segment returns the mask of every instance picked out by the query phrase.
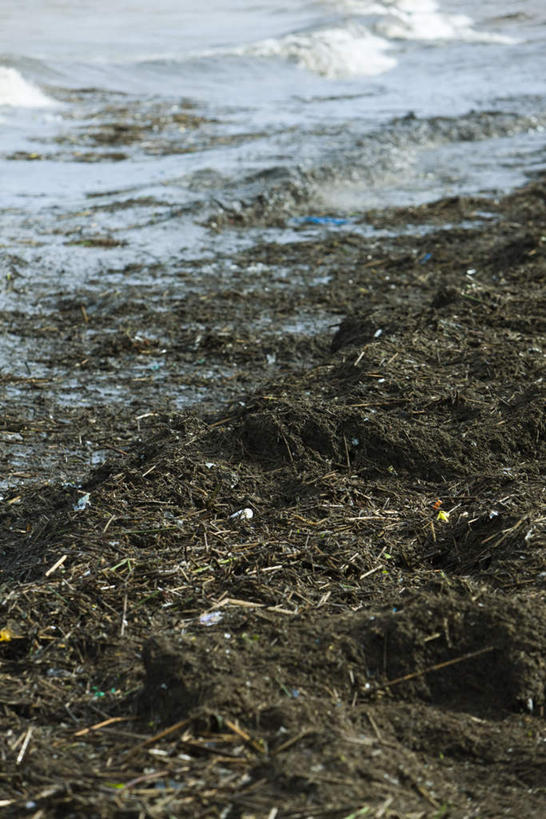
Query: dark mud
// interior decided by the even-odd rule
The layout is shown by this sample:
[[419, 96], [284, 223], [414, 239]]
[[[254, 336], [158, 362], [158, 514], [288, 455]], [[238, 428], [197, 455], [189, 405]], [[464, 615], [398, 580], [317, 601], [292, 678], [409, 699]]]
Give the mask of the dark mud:
[[[545, 181], [541, 178], [502, 200], [454, 199], [410, 209], [364, 214], [366, 222], [395, 231], [398, 225], [415, 225], [413, 233], [375, 240], [351, 231], [310, 235], [290, 244], [261, 244], [203, 270], [203, 287], [176, 292], [202, 262], [173, 268], [170, 290], [152, 265], [147, 293], [129, 284], [112, 293], [53, 294], [47, 313], [2, 312], [3, 329], [25, 349], [41, 348], [42, 370], [3, 372], [1, 550], [1, 804], [7, 816], [400, 817], [542, 817], [546, 809], [546, 739], [544, 717], [546, 670], [546, 594], [544, 484]], [[89, 385], [88, 405], [59, 401], [77, 375], [78, 395]], [[5, 288], [22, 287], [23, 267], [13, 258]], [[184, 389], [194, 395], [195, 408], [180, 413], [175, 398]]]

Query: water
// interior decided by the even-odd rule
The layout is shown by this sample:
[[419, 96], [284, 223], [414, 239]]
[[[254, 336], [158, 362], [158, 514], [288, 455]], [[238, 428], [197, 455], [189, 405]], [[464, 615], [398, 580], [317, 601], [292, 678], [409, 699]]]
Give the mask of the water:
[[[45, 314], [56, 304], [51, 292], [69, 294], [122, 283], [147, 288], [145, 261], [168, 278], [170, 260], [212, 260], [265, 238], [281, 241], [294, 238], [294, 221], [315, 214], [343, 218], [371, 207], [421, 202], [453, 194], [507, 191], [544, 167], [546, 112], [546, 8], [542, 0], [488, 0], [479, 4], [461, 0], [313, 0], [287, 3], [282, 0], [211, 0], [204, 6], [187, 0], [21, 0], [0, 5], [0, 265], [3, 282], [19, 276], [19, 288], [0, 287], [0, 310]], [[0, 368], [13, 365], [13, 345], [0, 348]], [[331, 224], [310, 226], [314, 232], [334, 229]], [[245, 227], [232, 227], [235, 215]]]

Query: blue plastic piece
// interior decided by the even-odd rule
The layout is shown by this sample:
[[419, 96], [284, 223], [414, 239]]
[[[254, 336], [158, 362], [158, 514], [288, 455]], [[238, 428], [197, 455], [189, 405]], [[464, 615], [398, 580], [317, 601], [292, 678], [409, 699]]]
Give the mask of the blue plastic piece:
[[303, 217], [296, 220], [295, 221], [300, 224], [332, 225], [338, 226], [349, 223], [349, 220], [344, 218], [330, 217], [321, 217], [310, 216], [306, 217]]

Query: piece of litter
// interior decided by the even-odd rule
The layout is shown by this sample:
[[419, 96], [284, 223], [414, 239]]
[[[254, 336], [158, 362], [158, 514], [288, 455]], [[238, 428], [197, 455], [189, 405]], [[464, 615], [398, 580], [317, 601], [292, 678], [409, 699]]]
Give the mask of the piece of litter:
[[199, 618], [199, 622], [201, 625], [208, 626], [214, 625], [220, 622], [223, 617], [223, 613], [218, 611], [203, 613]]
[[248, 508], [243, 509], [239, 510], [231, 515], [230, 514], [230, 519], [244, 519], [248, 520], [252, 519], [254, 514], [252, 509]]
[[85, 510], [90, 503], [90, 495], [91, 494], [87, 493], [83, 495], [73, 507], [74, 511], [81, 511]]
[[447, 512], [440, 510], [437, 516], [437, 520], [445, 522], [449, 522], [449, 515]]
[[296, 223], [301, 224], [328, 225], [332, 225], [337, 226], [346, 224], [350, 221], [344, 218], [328, 217], [321, 217], [309, 216], [301, 218], [295, 220]]
[[215, 465], [215, 463], [213, 462], [206, 462], [205, 465], [207, 469], [210, 469], [214, 467]]
[[379, 329], [375, 331], [374, 336], [374, 338], [378, 338], [382, 335], [383, 331], [380, 327]]

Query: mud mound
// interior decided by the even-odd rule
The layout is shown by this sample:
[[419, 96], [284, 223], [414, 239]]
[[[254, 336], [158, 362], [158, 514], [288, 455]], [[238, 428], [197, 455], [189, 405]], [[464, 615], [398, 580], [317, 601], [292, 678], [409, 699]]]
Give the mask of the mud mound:
[[[546, 628], [544, 624], [544, 607], [518, 600], [511, 604], [485, 593], [474, 603], [457, 594], [423, 595], [387, 613], [330, 617], [271, 622], [270, 616], [234, 616], [219, 609], [201, 619], [205, 624], [223, 623], [220, 628], [209, 628], [209, 644], [197, 643], [194, 628], [178, 638], [151, 638], [144, 647], [145, 681], [140, 706], [145, 714], [152, 714], [168, 724], [199, 713], [216, 714], [233, 707], [234, 691], [238, 701], [236, 716], [257, 728], [262, 707], [255, 704], [272, 703], [287, 696], [321, 697], [325, 686], [334, 687], [342, 701], [364, 702], [384, 695], [417, 698], [451, 709], [494, 719], [511, 710], [541, 711], [544, 705], [546, 678]], [[274, 677], [266, 676], [269, 668], [275, 667]]]
[[386, 686], [402, 685], [402, 695], [419, 696], [442, 706], [493, 718], [508, 708], [534, 710], [543, 708], [546, 677], [544, 661], [544, 644], [546, 633], [542, 624], [542, 617], [535, 604], [527, 605], [521, 600], [511, 604], [490, 595], [479, 596], [479, 602], [443, 595], [414, 601], [402, 609], [376, 618], [372, 627], [368, 627], [362, 635], [369, 666], [380, 673], [388, 669], [388, 677], [399, 681]]

